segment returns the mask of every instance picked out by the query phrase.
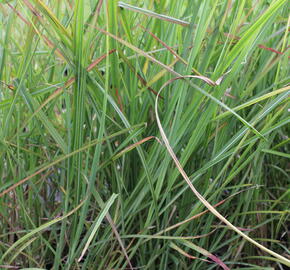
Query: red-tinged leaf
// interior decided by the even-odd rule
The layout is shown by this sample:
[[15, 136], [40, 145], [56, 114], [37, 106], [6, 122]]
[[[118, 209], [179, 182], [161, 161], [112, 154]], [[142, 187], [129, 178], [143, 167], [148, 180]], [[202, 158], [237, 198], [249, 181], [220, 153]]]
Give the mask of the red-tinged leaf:
[[192, 249], [205, 256], [209, 258], [225, 270], [230, 270], [222, 260], [216, 256], [204, 249], [194, 244], [189, 241], [185, 240], [179, 240], [178, 242]]

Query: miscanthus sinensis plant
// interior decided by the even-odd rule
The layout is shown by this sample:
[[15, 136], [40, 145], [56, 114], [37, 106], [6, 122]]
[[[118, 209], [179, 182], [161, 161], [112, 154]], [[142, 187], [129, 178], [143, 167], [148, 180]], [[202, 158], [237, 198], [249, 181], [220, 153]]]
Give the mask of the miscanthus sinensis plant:
[[18, 0], [12, 1], [0, 1], [0, 126], [0, 269], [219, 269], [286, 269], [289, 264], [289, 159], [289, 120], [289, 6], [286, 0], [261, 1], [191, 0], [178, 1], [160, 0], [119, 2], [111, 0], [49, 0]]

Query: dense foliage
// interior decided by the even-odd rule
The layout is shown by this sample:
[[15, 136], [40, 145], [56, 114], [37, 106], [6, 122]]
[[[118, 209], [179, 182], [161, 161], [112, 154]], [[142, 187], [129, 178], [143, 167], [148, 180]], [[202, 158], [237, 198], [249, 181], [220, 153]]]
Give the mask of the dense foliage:
[[[124, 3], [111, 0], [65, 0], [0, 1], [0, 81], [0, 268], [78, 269], [285, 269], [289, 264], [289, 200], [289, 82], [289, 58], [288, 33], [290, 21], [286, 0], [260, 1], [192, 0], [172, 1], [166, 0], [128, 1]], [[158, 114], [162, 126], [157, 124]]]

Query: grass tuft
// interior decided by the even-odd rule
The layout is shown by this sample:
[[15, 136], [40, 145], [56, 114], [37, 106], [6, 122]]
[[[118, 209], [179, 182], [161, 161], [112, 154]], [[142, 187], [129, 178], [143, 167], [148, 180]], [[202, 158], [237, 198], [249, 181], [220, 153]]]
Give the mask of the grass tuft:
[[286, 269], [290, 266], [289, 253], [289, 121], [289, 17], [286, 0], [262, 1], [173, 1], [163, 0], [141, 1], [133, 0], [121, 2], [110, 0], [75, 1], [11, 0], [0, 2], [0, 155], [0, 269], [7, 269], [234, 269]]

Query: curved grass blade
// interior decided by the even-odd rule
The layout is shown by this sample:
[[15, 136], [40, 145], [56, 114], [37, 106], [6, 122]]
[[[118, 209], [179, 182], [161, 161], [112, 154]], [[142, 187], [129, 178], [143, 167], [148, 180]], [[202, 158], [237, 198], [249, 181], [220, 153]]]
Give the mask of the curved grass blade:
[[65, 215], [61, 217], [57, 218], [42, 225], [28, 233], [14, 243], [2, 256], [0, 260], [0, 263], [6, 258], [8, 254], [20, 244], [27, 240], [28, 239], [32, 236], [40, 232], [58, 222], [68, 217], [74, 213], [84, 204], [85, 200], [84, 200], [76, 207]]
[[[243, 238], [257, 247], [271, 255], [277, 259], [283, 264], [290, 266], [290, 260], [271, 250], [260, 244], [239, 229], [235, 226], [217, 211], [194, 187], [188, 176], [182, 167], [171, 146], [165, 133], [160, 120], [158, 112], [158, 95], [155, 102], [155, 113], [158, 126], [163, 140], [165, 144], [167, 150], [175, 164], [181, 175], [197, 198], [199, 199], [206, 208], [219, 219], [226, 224], [229, 228], [233, 230]], [[160, 94], [165, 87], [170, 84], [172, 80], [170, 80], [162, 86], [158, 93]]]

